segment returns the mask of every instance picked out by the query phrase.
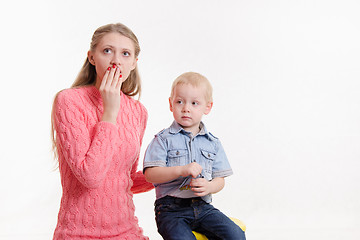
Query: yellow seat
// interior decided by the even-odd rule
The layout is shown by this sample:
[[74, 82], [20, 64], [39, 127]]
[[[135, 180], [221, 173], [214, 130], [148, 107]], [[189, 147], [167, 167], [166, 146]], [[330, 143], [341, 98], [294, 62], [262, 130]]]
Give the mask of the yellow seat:
[[[241, 221], [239, 219], [233, 218], [230, 217], [230, 219], [234, 222], [245, 232], [246, 228], [246, 225]], [[193, 231], [193, 233], [195, 236], [197, 240], [208, 240], [208, 238], [204, 235], [197, 232]]]

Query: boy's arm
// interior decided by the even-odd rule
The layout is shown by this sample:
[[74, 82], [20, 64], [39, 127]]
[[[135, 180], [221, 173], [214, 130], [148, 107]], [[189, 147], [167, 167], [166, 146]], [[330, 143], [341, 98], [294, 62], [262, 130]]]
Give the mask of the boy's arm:
[[190, 182], [191, 189], [194, 193], [197, 196], [202, 197], [200, 196], [205, 196], [209, 194], [213, 194], [218, 192], [222, 190], [223, 189], [225, 184], [225, 180], [224, 177], [217, 177], [209, 181], [204, 178], [202, 178], [192, 179], [191, 184]]
[[178, 178], [179, 177], [186, 177], [190, 175], [195, 178], [201, 173], [202, 169], [202, 168], [198, 163], [194, 162], [184, 166], [164, 167], [149, 167], [145, 169], [145, 177], [147, 181], [155, 184], [160, 183], [164, 183]]

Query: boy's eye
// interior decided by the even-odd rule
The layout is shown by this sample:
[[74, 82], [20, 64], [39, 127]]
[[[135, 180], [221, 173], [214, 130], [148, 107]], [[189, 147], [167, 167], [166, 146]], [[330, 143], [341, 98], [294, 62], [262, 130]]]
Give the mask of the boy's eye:
[[182, 100], [178, 100], [177, 102], [178, 104], [182, 104], [184, 102]]
[[105, 50], [104, 48], [104, 53], [111, 53], [113, 51], [111, 49], [107, 48]]
[[197, 105], [200, 103], [196, 102], [192, 102], [192, 104], [196, 106]]

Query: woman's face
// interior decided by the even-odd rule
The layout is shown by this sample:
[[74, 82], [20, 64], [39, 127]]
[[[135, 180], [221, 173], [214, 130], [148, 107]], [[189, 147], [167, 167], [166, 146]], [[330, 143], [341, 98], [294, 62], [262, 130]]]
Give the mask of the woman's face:
[[115, 65], [120, 68], [122, 76], [123, 82], [127, 79], [131, 71], [136, 67], [137, 61], [135, 57], [135, 48], [134, 44], [132, 40], [116, 32], [111, 32], [103, 36], [94, 50], [88, 52], [88, 59], [91, 64], [95, 66], [96, 72], [97, 73], [96, 86], [100, 86], [102, 80], [107, 68], [112, 67]]

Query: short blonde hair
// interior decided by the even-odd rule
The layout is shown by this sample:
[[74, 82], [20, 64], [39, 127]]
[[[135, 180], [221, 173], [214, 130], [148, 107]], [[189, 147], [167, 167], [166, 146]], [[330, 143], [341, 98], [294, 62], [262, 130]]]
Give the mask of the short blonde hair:
[[177, 77], [174, 81], [172, 85], [170, 98], [172, 99], [174, 95], [174, 91], [176, 87], [176, 86], [184, 84], [189, 84], [195, 87], [204, 87], [205, 91], [205, 100], [208, 102], [213, 102], [213, 98], [212, 95], [213, 89], [208, 79], [204, 76], [198, 73], [194, 72], [186, 72]]

